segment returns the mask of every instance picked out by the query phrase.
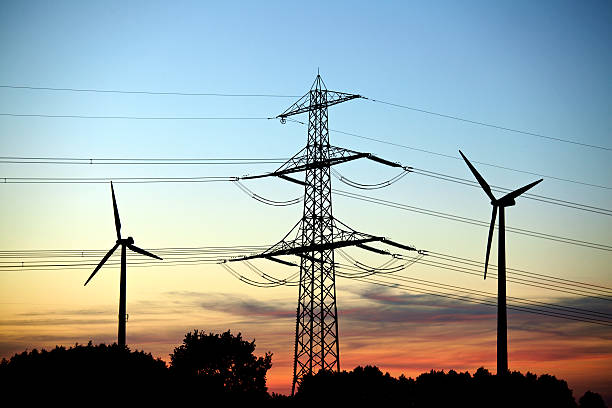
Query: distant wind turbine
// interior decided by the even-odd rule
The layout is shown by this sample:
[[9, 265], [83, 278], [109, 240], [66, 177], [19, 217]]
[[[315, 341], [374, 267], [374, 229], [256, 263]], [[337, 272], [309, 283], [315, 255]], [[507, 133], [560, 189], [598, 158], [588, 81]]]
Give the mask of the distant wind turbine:
[[111, 180], [111, 188], [113, 204], [115, 225], [116, 229], [117, 237], [116, 243], [103, 258], [84, 284], [86, 285], [110, 257], [121, 244], [121, 264], [120, 287], [119, 313], [118, 336], [118, 343], [121, 347], [126, 345], [126, 247], [137, 253], [161, 260], [161, 258], [151, 253], [133, 245], [135, 240], [131, 237], [124, 239], [121, 238], [121, 224], [118, 211], [113, 185]]
[[505, 233], [505, 207], [513, 206], [517, 197], [524, 193], [543, 180], [541, 179], [509, 193], [499, 199], [495, 198], [488, 184], [469, 161], [463, 153], [459, 151], [461, 155], [482, 188], [490, 199], [493, 207], [491, 222], [489, 230], [486, 253], [484, 277], [486, 279], [487, 270], [493, 232], [495, 224], [496, 216], [499, 209], [498, 246], [498, 305], [497, 328], [497, 375], [505, 375], [508, 371], [507, 332], [506, 288]]

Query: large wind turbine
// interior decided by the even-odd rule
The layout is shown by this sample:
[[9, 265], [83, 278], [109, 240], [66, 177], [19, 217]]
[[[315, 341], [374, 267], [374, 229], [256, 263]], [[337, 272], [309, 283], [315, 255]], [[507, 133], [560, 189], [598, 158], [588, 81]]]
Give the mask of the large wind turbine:
[[497, 213], [499, 209], [498, 244], [498, 305], [497, 328], [497, 375], [505, 375], [508, 371], [507, 334], [506, 286], [505, 234], [505, 207], [513, 206], [517, 197], [524, 193], [543, 180], [541, 179], [509, 193], [497, 200], [492, 193], [490, 186], [478, 172], [461, 151], [459, 151], [461, 155], [482, 188], [490, 199], [493, 207], [491, 222], [488, 235], [484, 276], [485, 280], [487, 270], [492, 238]]
[[111, 180], [111, 188], [113, 204], [115, 225], [117, 235], [117, 239], [115, 244], [103, 258], [84, 284], [86, 285], [110, 257], [121, 244], [121, 263], [120, 286], [118, 337], [118, 343], [121, 347], [126, 345], [126, 247], [135, 252], [161, 260], [163, 259], [151, 253], [133, 245], [135, 240], [131, 237], [124, 239], [121, 238], [121, 225], [113, 185]]

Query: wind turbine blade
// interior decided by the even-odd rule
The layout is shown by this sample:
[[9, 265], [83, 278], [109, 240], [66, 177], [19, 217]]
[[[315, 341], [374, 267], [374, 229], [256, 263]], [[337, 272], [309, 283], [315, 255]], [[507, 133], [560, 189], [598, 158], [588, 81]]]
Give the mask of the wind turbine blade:
[[516, 190], [509, 193], [503, 197], [499, 200], [501, 204], [507, 200], [512, 200], [516, 198], [530, 189], [542, 181], [543, 181], [543, 179], [539, 179], [541, 180], [536, 181]]
[[490, 252], [495, 223], [497, 210], [497, 206], [493, 204], [493, 208], [491, 222], [489, 230], [487, 245], [486, 257], [485, 262], [485, 266], [484, 279], [486, 279], [486, 275], [487, 271]]
[[118, 247], [120, 243], [116, 243], [102, 259], [98, 265], [89, 277], [85, 283], [84, 286], [88, 285], [87, 284], [110, 257], [113, 253]]
[[459, 152], [468, 166], [480, 185], [487, 195], [492, 201], [497, 201], [492, 193], [490, 186], [488, 184], [475, 168], [469, 161], [463, 153], [459, 150]]
[[117, 235], [117, 239], [121, 239], [121, 235], [120, 232], [121, 228], [121, 224], [119, 216], [118, 209], [116, 201], [115, 196], [113, 185], [111, 180], [111, 186], [113, 205], [114, 213], [114, 217]]
[[127, 244], [127, 247], [133, 251], [147, 256], [161, 260], [163, 260], [162, 258], [155, 255], [145, 250], [130, 244]]

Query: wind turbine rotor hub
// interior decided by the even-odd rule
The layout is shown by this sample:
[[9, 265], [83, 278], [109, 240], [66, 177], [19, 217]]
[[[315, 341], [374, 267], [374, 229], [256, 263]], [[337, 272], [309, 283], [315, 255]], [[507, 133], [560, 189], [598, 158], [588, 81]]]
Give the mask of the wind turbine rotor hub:
[[134, 243], [134, 239], [131, 237], [126, 238], [128, 239], [117, 239], [116, 242], [117, 244], [128, 245], [133, 245]]
[[507, 207], [514, 206], [516, 203], [517, 202], [513, 199], [515, 198], [506, 198], [505, 200], [503, 199], [499, 200], [497, 204], [498, 205], [501, 207]]

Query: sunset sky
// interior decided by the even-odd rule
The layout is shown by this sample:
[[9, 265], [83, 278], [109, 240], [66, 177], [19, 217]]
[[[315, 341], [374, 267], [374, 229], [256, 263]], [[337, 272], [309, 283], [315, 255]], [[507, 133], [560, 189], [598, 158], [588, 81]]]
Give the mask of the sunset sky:
[[[459, 299], [462, 288], [496, 294], [497, 280], [482, 275], [491, 205], [484, 192], [468, 183], [474, 178], [457, 151], [461, 149], [490, 184], [512, 190], [543, 177], [540, 184], [506, 210], [506, 227], [522, 230], [505, 234], [509, 275], [508, 292], [517, 306], [536, 301], [554, 305], [554, 309], [531, 305], [538, 314], [511, 309], [508, 313], [509, 369], [552, 374], [567, 381], [577, 400], [588, 388], [599, 393], [612, 405], [612, 10], [610, 1], [318, 2], [154, 2], [4, 1], [0, 6], [0, 183], [0, 269], [0, 357], [8, 358], [19, 351], [82, 343], [116, 342], [119, 287], [119, 251], [85, 288], [82, 283], [116, 240], [109, 183], [14, 183], [20, 178], [96, 178], [113, 181], [125, 236], [134, 236], [136, 245], [168, 259], [149, 263], [143, 256], [128, 252], [127, 291], [127, 344], [166, 360], [188, 330], [231, 331], [256, 340], [256, 354], [274, 353], [267, 384], [272, 392], [290, 393], [297, 287], [256, 288], [238, 280], [214, 261], [233, 255], [226, 251], [211, 255], [210, 247], [252, 247], [253, 253], [281, 240], [302, 216], [302, 204], [279, 207], [261, 204], [229, 182], [121, 183], [125, 177], [233, 177], [272, 171], [306, 145], [306, 125], [265, 119], [280, 114], [309, 89], [318, 71], [329, 89], [367, 96], [329, 108], [330, 144], [376, 155], [418, 169], [385, 189], [361, 191], [332, 178], [334, 217], [357, 230], [427, 250], [431, 253], [398, 273], [369, 277], [378, 283], [337, 277], [341, 369], [370, 364], [396, 375], [415, 376], [428, 370], [496, 370], [496, 308]], [[335, 167], [344, 177], [365, 185], [393, 178], [399, 171], [370, 161], [357, 161]], [[255, 194], [283, 202], [303, 195], [302, 187], [277, 178], [243, 181]], [[54, 265], [78, 262], [47, 253], [47, 258], [9, 257], [9, 252], [29, 250], [98, 251], [80, 267], [35, 267], [33, 262]], [[208, 248], [209, 263], [171, 261], [178, 248]], [[260, 259], [252, 264], [279, 280], [297, 272], [292, 268]], [[218, 159], [219, 164], [132, 164], [141, 159], [195, 159]], [[347, 254], [364, 264], [379, 266], [390, 258], [351, 248]], [[232, 263], [234, 270], [256, 281], [263, 281], [246, 264]], [[395, 203], [390, 205], [348, 197], [343, 191]], [[491, 264], [497, 265], [497, 232], [492, 243]], [[83, 92], [75, 90], [115, 90], [124, 92]], [[392, 247], [394, 254], [415, 255]], [[249, 159], [228, 165], [228, 159]], [[470, 120], [457, 120], [424, 111]], [[307, 114], [294, 118], [307, 123]], [[91, 165], [75, 159], [94, 159]]]

